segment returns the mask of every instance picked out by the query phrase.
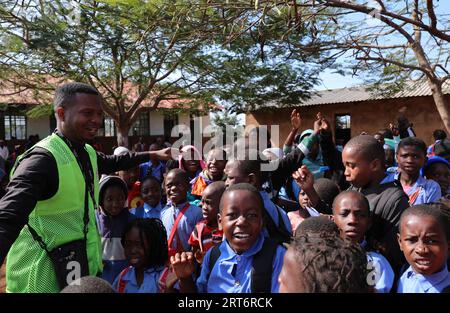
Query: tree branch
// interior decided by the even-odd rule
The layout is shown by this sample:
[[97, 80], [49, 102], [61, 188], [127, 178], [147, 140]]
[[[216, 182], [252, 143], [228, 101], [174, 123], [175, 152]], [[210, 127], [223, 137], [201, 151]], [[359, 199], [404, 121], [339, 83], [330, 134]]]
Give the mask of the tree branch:
[[[423, 29], [437, 37], [445, 40], [450, 42], [450, 35], [445, 33], [445, 32], [429, 26], [423, 23], [398, 14], [393, 13], [382, 9], [379, 13], [381, 14], [380, 19], [381, 20], [392, 27], [397, 24], [385, 18], [383, 15], [391, 17], [408, 23], [419, 27]], [[327, 4], [333, 7], [345, 8], [353, 10], [359, 12], [369, 14], [374, 9], [363, 5], [356, 4], [352, 2], [344, 2], [340, 0], [323, 0], [322, 3]], [[404, 29], [402, 33], [406, 38], [410, 37], [409, 35], [405, 36], [405, 32]], [[399, 29], [396, 30], [400, 31]]]
[[435, 14], [433, 4], [433, 0], [427, 0], [427, 5], [428, 15], [430, 19], [430, 25], [431, 29], [436, 29], [437, 25], [437, 18]]

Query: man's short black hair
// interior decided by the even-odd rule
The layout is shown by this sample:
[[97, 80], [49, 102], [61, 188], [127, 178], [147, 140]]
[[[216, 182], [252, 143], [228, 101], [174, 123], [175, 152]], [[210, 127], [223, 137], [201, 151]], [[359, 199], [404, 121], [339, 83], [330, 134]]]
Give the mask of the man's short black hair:
[[433, 136], [435, 140], [442, 140], [446, 138], [447, 136], [446, 132], [444, 130], [440, 129], [437, 129], [433, 131]]
[[400, 148], [409, 147], [407, 146], [412, 146], [416, 147], [423, 152], [423, 153], [426, 157], [427, 151], [427, 147], [424, 141], [416, 137], [405, 137], [407, 138], [403, 138], [399, 143], [397, 149], [397, 155], [399, 152]]
[[376, 159], [380, 160], [384, 165], [385, 159], [385, 154], [383, 146], [380, 142], [370, 135], [360, 135], [355, 137], [354, 137], [345, 145], [344, 149], [352, 148], [356, 150], [363, 156], [365, 160], [370, 162]]
[[54, 99], [54, 109], [61, 107], [65, 108], [72, 105], [75, 97], [77, 93], [81, 93], [93, 95], [100, 96], [98, 90], [91, 86], [83, 83], [77, 82], [70, 82], [72, 83], [67, 83], [60, 86], [56, 89]]
[[222, 195], [219, 206], [219, 213], [222, 213], [222, 210], [224, 202], [226, 195], [234, 191], [241, 190], [249, 191], [251, 193], [257, 198], [259, 203], [260, 203], [261, 210], [264, 216], [264, 202], [260, 193], [257, 188], [250, 184], [246, 183], [240, 183], [232, 185], [226, 189]]

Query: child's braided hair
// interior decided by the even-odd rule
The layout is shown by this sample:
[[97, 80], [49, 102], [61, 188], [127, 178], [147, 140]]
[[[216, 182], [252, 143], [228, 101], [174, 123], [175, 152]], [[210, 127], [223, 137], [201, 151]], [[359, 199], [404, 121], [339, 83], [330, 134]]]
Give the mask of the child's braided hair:
[[360, 246], [344, 240], [335, 233], [325, 232], [315, 232], [296, 236], [292, 244], [297, 261], [300, 268], [300, 278], [304, 288], [304, 292], [317, 293], [333, 292], [338, 293], [354, 293], [369, 292], [370, 289], [367, 283], [367, 261], [366, 254]]
[[148, 243], [147, 247], [143, 247], [146, 254], [149, 260], [149, 267], [162, 266], [166, 264], [168, 260], [168, 248], [166, 230], [160, 219], [154, 218], [137, 218], [130, 222], [125, 229], [122, 236], [121, 241], [122, 245], [124, 245], [125, 239], [126, 234], [133, 228], [137, 228], [139, 230], [139, 234], [141, 243], [144, 243], [144, 237]]

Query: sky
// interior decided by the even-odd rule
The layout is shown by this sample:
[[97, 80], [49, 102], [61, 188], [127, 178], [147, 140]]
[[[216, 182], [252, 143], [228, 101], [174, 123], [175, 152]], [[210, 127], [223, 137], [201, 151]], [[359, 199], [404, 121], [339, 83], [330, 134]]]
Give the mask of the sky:
[[[328, 69], [319, 75], [321, 81], [315, 86], [314, 90], [336, 89], [341, 88], [350, 87], [363, 84], [363, 81], [357, 77], [353, 77], [350, 75], [343, 76], [339, 74], [333, 72], [333, 70]], [[448, 21], [450, 17], [450, 0], [439, 0], [434, 2], [436, 3], [435, 11], [438, 16], [441, 15], [444, 21]], [[239, 114], [238, 117], [241, 124], [245, 124], [245, 114]]]

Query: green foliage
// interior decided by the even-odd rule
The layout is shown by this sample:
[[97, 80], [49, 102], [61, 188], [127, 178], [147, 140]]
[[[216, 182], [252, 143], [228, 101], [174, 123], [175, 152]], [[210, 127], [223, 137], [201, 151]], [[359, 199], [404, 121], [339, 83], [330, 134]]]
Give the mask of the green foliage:
[[52, 104], [43, 104], [35, 106], [34, 107], [26, 112], [26, 115], [30, 118], [34, 118], [47, 117], [54, 113]]

